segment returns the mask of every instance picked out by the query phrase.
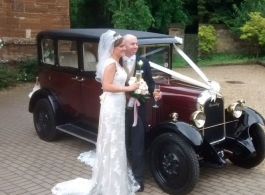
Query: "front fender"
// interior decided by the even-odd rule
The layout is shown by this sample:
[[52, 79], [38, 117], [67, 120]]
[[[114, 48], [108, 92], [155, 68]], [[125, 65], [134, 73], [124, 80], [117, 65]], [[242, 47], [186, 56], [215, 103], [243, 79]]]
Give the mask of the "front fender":
[[184, 122], [179, 121], [175, 122], [170, 121], [158, 125], [151, 129], [147, 134], [147, 145], [148, 149], [151, 145], [152, 141], [154, 141], [155, 138], [164, 133], [169, 132], [176, 133], [183, 137], [183, 138], [195, 148], [196, 148], [202, 145], [203, 141], [203, 139], [201, 135], [196, 128]]
[[242, 115], [236, 122], [232, 123], [227, 123], [226, 126], [226, 132], [227, 136], [231, 136], [240, 137], [243, 139], [247, 139], [249, 136], [249, 128], [254, 124], [259, 124], [264, 125], [265, 123], [265, 121], [261, 114], [260, 114], [256, 111], [248, 107], [244, 107]]
[[247, 115], [248, 119], [247, 120], [248, 126], [250, 126], [255, 123], [259, 123], [259, 124], [263, 125], [265, 124], [265, 120], [261, 114], [260, 114], [256, 111], [248, 107], [244, 107], [243, 111], [245, 112], [245, 118]]
[[55, 114], [59, 106], [57, 101], [56, 99], [50, 91], [46, 89], [40, 89], [36, 91], [35, 91], [32, 95], [29, 102], [29, 109], [28, 109], [30, 113], [33, 113], [34, 107], [36, 103], [39, 99], [45, 98], [49, 99], [50, 102], [53, 110]]

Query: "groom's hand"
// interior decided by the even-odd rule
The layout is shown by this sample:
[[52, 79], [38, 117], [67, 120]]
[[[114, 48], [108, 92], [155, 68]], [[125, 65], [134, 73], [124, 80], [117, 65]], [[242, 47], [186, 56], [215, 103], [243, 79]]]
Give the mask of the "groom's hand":
[[[156, 94], [158, 100], [160, 100], [162, 97], [162, 92], [158, 92], [160, 93]], [[155, 94], [154, 93], [156, 92], [153, 92], [153, 97]]]

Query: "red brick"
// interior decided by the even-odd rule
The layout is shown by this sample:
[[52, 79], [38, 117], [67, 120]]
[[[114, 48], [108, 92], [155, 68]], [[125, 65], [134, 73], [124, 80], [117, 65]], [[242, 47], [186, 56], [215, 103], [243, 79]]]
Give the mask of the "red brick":
[[38, 13], [38, 14], [40, 13], [45, 14], [49, 12], [48, 7], [47, 5], [36, 5], [26, 4], [25, 7], [25, 12], [32, 13]]
[[[31, 29], [31, 37], [35, 38], [38, 33], [42, 30], [49, 29], [66, 28], [70, 28], [69, 9], [69, 0], [0, 0], [0, 5], [1, 9], [0, 16], [0, 36], [11, 37], [25, 38], [26, 34], [26, 29]], [[16, 45], [10, 44], [12, 45], [5, 45], [1, 52], [0, 58], [4, 56], [6, 58], [15, 58], [16, 56], [27, 55], [37, 52], [35, 46], [26, 46]]]

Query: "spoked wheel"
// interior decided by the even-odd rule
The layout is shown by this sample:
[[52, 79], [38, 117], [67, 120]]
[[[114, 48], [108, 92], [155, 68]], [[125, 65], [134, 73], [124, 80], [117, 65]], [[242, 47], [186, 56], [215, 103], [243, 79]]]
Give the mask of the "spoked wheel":
[[34, 108], [33, 115], [34, 125], [37, 133], [40, 138], [41, 139], [45, 141], [53, 141], [57, 136], [58, 131], [56, 129], [55, 115], [51, 106], [50, 102], [46, 99], [41, 99], [39, 100], [38, 100]]
[[244, 157], [242, 154], [239, 158], [239, 156], [233, 156], [229, 157], [229, 159], [234, 165], [245, 168], [249, 169], [254, 167], [258, 165], [264, 160], [265, 156], [265, 135], [264, 131], [259, 124], [254, 124], [250, 127], [249, 132], [249, 134], [256, 150], [256, 155], [252, 157], [248, 158], [244, 158]]
[[165, 133], [157, 138], [152, 145], [151, 150], [151, 168], [153, 176], [155, 180], [162, 190], [170, 194], [184, 195], [192, 191], [194, 188], [199, 178], [199, 164], [197, 156], [192, 147], [188, 144], [179, 136], [175, 134], [169, 133]]

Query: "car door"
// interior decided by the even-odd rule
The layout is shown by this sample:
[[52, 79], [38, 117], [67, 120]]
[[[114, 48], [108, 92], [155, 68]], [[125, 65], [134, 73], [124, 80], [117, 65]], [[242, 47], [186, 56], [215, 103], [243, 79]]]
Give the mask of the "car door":
[[58, 70], [53, 71], [50, 79], [52, 83], [53, 89], [60, 104], [65, 112], [73, 116], [77, 116], [82, 113], [81, 94], [80, 87], [83, 80], [80, 76], [80, 72], [78, 64], [78, 58], [77, 45], [76, 41], [64, 40], [58, 40]]
[[98, 43], [89, 42], [85, 42], [86, 43], [83, 43], [82, 55], [83, 53], [82, 59], [83, 59], [81, 64], [83, 65], [81, 75], [81, 76], [86, 79], [81, 83], [81, 96], [83, 111], [87, 120], [97, 125], [98, 124], [100, 107], [100, 99], [99, 97], [102, 93], [101, 83], [97, 82], [95, 79], [95, 75], [97, 60], [97, 51]]

